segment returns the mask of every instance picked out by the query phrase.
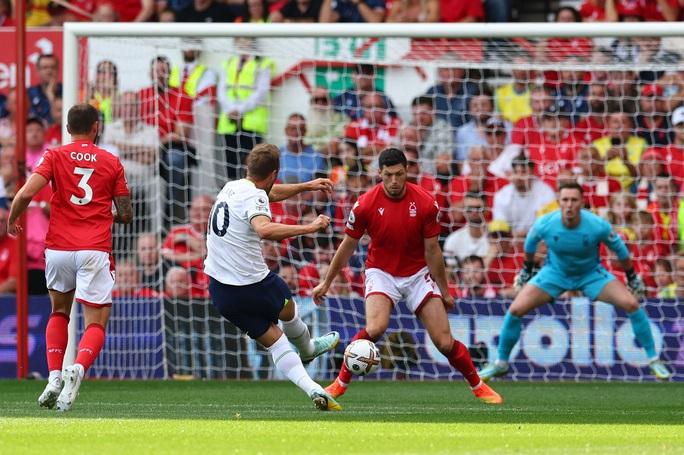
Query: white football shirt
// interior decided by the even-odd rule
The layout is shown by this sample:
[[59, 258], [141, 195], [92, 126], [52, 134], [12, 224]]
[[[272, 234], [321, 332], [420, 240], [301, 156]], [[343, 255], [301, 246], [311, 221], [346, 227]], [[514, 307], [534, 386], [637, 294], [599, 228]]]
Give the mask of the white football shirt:
[[262, 281], [270, 272], [263, 258], [260, 238], [251, 225], [251, 219], [260, 215], [272, 218], [267, 192], [257, 188], [247, 178], [227, 183], [219, 193], [210, 215], [207, 233], [207, 256], [205, 260], [205, 273], [223, 284], [244, 286]]

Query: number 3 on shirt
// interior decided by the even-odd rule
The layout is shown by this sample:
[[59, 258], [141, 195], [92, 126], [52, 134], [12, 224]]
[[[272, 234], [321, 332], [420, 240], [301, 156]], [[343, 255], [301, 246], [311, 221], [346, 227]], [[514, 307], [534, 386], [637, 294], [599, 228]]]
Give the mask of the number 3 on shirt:
[[84, 197], [78, 197], [72, 194], [70, 200], [73, 204], [78, 205], [86, 205], [92, 201], [93, 196], [93, 192], [92, 187], [88, 185], [88, 181], [91, 177], [94, 171], [92, 168], [88, 168], [74, 167], [74, 174], [82, 176], [80, 181], [77, 186], [84, 191]]

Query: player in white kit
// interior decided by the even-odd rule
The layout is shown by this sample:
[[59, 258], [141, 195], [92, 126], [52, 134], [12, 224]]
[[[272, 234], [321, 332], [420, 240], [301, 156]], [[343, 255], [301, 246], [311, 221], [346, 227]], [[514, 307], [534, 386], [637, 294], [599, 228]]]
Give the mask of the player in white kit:
[[[311, 379], [302, 364], [335, 348], [339, 341], [339, 334], [335, 331], [312, 340], [307, 326], [300, 318], [290, 290], [282, 279], [268, 269], [262, 256], [261, 239], [277, 241], [326, 229], [330, 223], [328, 216], [320, 215], [308, 225], [288, 225], [272, 222], [269, 203], [286, 199], [304, 191], [332, 191], [332, 182], [326, 178], [298, 184], [274, 185], [279, 171], [279, 150], [273, 144], [259, 144], [251, 151], [247, 159], [247, 178], [227, 183], [218, 195], [210, 215], [207, 236], [207, 257], [205, 261], [205, 272], [210, 278], [209, 291], [214, 305], [223, 316], [254, 339], [267, 348], [277, 369], [306, 393], [320, 410], [341, 410], [340, 405], [318, 384]], [[299, 355], [292, 348], [290, 342], [298, 349]], [[277, 325], [282, 320], [282, 329]]]

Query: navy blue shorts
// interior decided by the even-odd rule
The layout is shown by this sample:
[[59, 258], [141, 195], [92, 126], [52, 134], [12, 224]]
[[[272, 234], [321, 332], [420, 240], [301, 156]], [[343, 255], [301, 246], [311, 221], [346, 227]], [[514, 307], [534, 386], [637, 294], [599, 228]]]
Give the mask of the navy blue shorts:
[[213, 305], [223, 316], [254, 339], [263, 335], [272, 324], [277, 324], [278, 316], [288, 301], [293, 297], [285, 281], [276, 274], [270, 272], [262, 281], [250, 285], [238, 286], [224, 284], [210, 277], [209, 291]]

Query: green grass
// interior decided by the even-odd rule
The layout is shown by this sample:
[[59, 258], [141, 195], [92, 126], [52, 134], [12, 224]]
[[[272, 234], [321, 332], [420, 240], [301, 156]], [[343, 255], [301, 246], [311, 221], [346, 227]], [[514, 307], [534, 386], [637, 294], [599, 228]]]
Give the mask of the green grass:
[[374, 453], [400, 454], [415, 453], [617, 453], [684, 453], [684, 384], [564, 383], [495, 383], [495, 387], [505, 396], [506, 404], [500, 407], [485, 406], [476, 401], [462, 382], [357, 382], [340, 401], [345, 408], [341, 413], [323, 413], [315, 410], [303, 393], [287, 382], [254, 382], [88, 381], [82, 385], [81, 394], [73, 410], [64, 414], [37, 408], [36, 400], [44, 385], [43, 381], [0, 381], [0, 454], [30, 453], [43, 454], [64, 453], [172, 453], [303, 454], [332, 453], [338, 455]]

